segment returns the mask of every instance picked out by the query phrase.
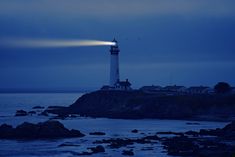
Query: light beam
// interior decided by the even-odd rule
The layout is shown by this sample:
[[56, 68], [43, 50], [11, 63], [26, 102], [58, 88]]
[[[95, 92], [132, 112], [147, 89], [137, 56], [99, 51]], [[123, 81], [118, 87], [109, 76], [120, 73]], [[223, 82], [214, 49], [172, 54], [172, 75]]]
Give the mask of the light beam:
[[1, 45], [9, 47], [26, 48], [51, 48], [68, 47], [72, 47], [91, 46], [104, 46], [108, 45], [113, 46], [117, 44], [114, 42], [107, 41], [93, 40], [57, 40], [39, 39], [5, 39], [0, 42]]

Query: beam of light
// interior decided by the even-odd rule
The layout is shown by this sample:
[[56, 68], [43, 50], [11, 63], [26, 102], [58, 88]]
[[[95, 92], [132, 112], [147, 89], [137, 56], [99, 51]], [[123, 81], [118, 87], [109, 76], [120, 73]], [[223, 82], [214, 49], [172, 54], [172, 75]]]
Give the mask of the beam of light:
[[39, 39], [4, 39], [6, 40], [1, 40], [0, 45], [2, 45], [8, 47], [27, 48], [50, 48], [68, 47], [73, 47], [90, 46], [104, 46], [108, 45], [113, 46], [117, 44], [114, 42], [107, 41], [91, 40], [57, 40]]

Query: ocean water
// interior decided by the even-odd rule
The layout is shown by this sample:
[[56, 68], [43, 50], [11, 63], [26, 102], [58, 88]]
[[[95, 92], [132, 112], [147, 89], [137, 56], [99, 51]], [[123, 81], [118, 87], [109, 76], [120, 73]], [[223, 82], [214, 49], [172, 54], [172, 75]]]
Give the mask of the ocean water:
[[[194, 130], [220, 128], [224, 127], [227, 123], [225, 122], [189, 121], [183, 120], [162, 120], [154, 119], [132, 120], [116, 119], [80, 117], [63, 120], [60, 120], [67, 128], [80, 130], [83, 133], [87, 135], [82, 138], [74, 138], [54, 140], [35, 140], [31, 141], [17, 140], [0, 140], [0, 156], [8, 157], [40, 157], [44, 156], [61, 157], [72, 157], [76, 156], [75, 153], [86, 151], [90, 147], [96, 146], [98, 144], [93, 144], [94, 141], [99, 140], [118, 137], [123, 138], [127, 137], [132, 138], [138, 138], [145, 135], [152, 135], [160, 131], [167, 131], [182, 132], [190, 130]], [[0, 94], [0, 124], [6, 123], [15, 126], [25, 121], [35, 123], [48, 120], [50, 117], [36, 115], [20, 117], [14, 117], [16, 110], [22, 109], [28, 111], [32, 111], [34, 106], [40, 106], [47, 107], [52, 105], [59, 106], [68, 106], [78, 99], [78, 98], [85, 93], [34, 93], [20, 94], [14, 93], [16, 94]], [[131, 145], [125, 148], [113, 149], [108, 148], [106, 144], [102, 144], [105, 148], [106, 152], [92, 155], [93, 156], [104, 156], [108, 157], [115, 156], [121, 156], [122, 150], [133, 149], [136, 157], [151, 156], [168, 156], [160, 142], [155, 144], [137, 144]], [[94, 136], [88, 134], [95, 131], [101, 131], [106, 133], [106, 136]], [[59, 145], [65, 142], [75, 144], [76, 146], [59, 147]], [[134, 129], [138, 129], [140, 133], [135, 134], [130, 132]], [[196, 122], [200, 124], [188, 125], [187, 122], [195, 123]], [[153, 150], [141, 150], [144, 148], [153, 148]], [[33, 110], [39, 113], [43, 110]]]

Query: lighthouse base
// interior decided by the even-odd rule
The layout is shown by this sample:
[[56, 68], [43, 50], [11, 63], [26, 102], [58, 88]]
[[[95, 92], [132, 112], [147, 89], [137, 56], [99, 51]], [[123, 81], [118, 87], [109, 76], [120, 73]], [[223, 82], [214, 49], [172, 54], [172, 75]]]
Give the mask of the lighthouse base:
[[118, 82], [113, 85], [115, 86], [111, 86], [105, 85], [100, 89], [103, 90], [124, 90], [125, 91], [132, 90], [131, 85], [131, 84], [127, 78], [126, 81], [118, 81]]

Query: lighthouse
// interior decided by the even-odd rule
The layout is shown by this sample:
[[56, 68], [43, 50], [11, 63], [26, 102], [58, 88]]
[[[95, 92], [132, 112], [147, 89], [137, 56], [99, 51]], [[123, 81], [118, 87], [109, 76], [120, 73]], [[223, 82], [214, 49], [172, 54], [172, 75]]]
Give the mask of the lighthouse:
[[117, 43], [116, 44], [111, 46], [110, 53], [110, 87], [115, 87], [116, 83], [120, 82], [119, 81], [119, 51], [121, 50], [119, 50], [117, 41], [115, 39], [111, 42]]
[[118, 45], [118, 43], [114, 38], [112, 42], [115, 43], [111, 46], [110, 51], [110, 81], [109, 85], [105, 85], [100, 89], [103, 90], [123, 90], [127, 91], [132, 90], [131, 85], [131, 84], [127, 78], [125, 81], [120, 81], [119, 72], [119, 53], [120, 51]]

